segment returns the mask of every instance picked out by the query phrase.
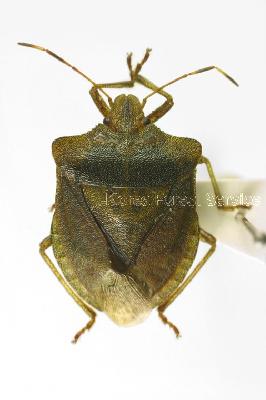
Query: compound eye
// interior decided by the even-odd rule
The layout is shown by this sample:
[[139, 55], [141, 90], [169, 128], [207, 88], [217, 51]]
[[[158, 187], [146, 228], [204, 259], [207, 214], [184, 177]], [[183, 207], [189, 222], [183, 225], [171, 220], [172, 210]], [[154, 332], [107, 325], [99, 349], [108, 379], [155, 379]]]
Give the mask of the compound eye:
[[148, 117], [144, 117], [143, 123], [144, 125], [148, 125], [150, 122], [150, 121]]
[[110, 122], [110, 119], [106, 117], [103, 119], [103, 124], [107, 125], [108, 126]]

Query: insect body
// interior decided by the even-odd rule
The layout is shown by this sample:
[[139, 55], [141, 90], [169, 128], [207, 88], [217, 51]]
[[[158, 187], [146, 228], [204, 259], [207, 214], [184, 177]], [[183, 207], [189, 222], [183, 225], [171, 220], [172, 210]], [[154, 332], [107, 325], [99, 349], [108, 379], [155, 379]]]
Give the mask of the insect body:
[[[133, 70], [130, 53], [127, 59], [130, 75], [130, 81], [102, 84], [96, 84], [88, 77], [54, 53], [38, 46], [20, 43], [25, 46], [33, 47], [46, 52], [74, 69], [92, 83], [91, 96], [99, 110], [104, 115], [104, 121], [89, 132], [82, 135], [58, 138], [53, 143], [53, 154], [57, 167], [57, 190], [51, 234], [40, 243], [40, 254], [68, 292], [90, 317], [89, 323], [74, 336], [75, 343], [79, 336], [94, 324], [96, 316], [95, 309], [105, 312], [118, 325], [127, 325], [140, 322], [156, 307], [163, 322], [167, 324], [179, 335], [178, 328], [166, 318], [164, 311], [184, 289], [215, 250], [216, 239], [199, 227], [196, 209], [196, 166], [201, 163], [206, 163], [216, 196], [221, 196], [210, 162], [203, 156], [200, 143], [194, 139], [171, 136], [161, 131], [154, 123], [166, 113], [173, 105], [172, 97], [162, 89], [168, 85], [187, 76], [215, 69], [236, 84], [234, 80], [218, 67], [211, 66], [182, 76], [159, 88], [138, 73], [149, 56], [149, 48], [142, 61]], [[132, 87], [136, 81], [153, 91], [141, 102], [133, 95], [119, 95], [113, 101], [103, 88]], [[145, 117], [143, 109], [148, 98], [156, 92], [165, 97], [165, 103]], [[194, 260], [200, 239], [209, 244], [210, 249], [190, 274], [189, 270]], [[50, 245], [61, 269], [57, 269], [46, 253]], [[226, 206], [219, 201], [218, 208], [230, 211], [241, 206]], [[107, 96], [108, 104], [104, 101], [103, 94]]]

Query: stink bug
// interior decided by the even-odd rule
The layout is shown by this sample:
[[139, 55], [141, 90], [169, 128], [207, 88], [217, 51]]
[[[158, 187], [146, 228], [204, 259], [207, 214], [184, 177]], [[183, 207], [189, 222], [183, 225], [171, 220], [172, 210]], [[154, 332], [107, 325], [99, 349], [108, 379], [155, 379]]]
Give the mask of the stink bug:
[[[95, 309], [105, 312], [118, 325], [127, 325], [140, 322], [156, 307], [163, 322], [172, 328], [178, 337], [179, 333], [177, 327], [165, 317], [165, 310], [188, 285], [215, 250], [216, 240], [214, 236], [200, 228], [196, 211], [196, 166], [202, 163], [206, 165], [216, 198], [222, 197], [210, 163], [202, 154], [201, 144], [195, 139], [172, 136], [161, 131], [154, 123], [171, 109], [174, 103], [171, 95], [164, 90], [167, 86], [184, 78], [214, 69], [237, 85], [233, 78], [216, 66], [206, 67], [181, 76], [162, 86], [157, 86], [141, 75], [140, 71], [149, 57], [151, 49], [147, 49], [143, 59], [133, 69], [131, 52], [127, 57], [130, 79], [126, 81], [102, 84], [96, 84], [93, 80], [53, 52], [40, 46], [24, 43], [19, 43], [45, 52], [67, 65], [88, 80], [92, 85], [90, 95], [103, 117], [103, 122], [85, 134], [58, 138], [53, 142], [52, 149], [57, 168], [57, 188], [51, 232], [40, 244], [40, 254], [63, 286], [90, 318], [89, 323], [74, 336], [73, 343], [95, 323], [96, 315]], [[121, 94], [113, 100], [104, 89], [113, 88], [133, 87], [136, 82], [152, 91], [141, 102], [136, 96]], [[147, 100], [156, 92], [165, 98], [165, 102], [146, 117], [143, 110]], [[199, 240], [211, 245], [206, 254], [189, 274], [190, 269], [195, 258]], [[240, 205], [230, 206], [218, 201], [217, 208], [229, 211], [248, 206]], [[56, 267], [45, 251], [51, 246], [60, 268]]]

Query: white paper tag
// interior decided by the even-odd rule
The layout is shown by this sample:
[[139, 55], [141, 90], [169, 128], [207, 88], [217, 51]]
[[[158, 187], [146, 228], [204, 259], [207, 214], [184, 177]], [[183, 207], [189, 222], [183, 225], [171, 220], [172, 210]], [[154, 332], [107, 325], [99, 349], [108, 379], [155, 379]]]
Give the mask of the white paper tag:
[[[220, 241], [224, 244], [241, 252], [256, 258], [266, 263], [266, 245], [265, 241], [266, 235], [266, 180], [251, 180], [227, 179], [225, 180], [219, 180], [218, 182], [223, 198], [224, 204], [249, 204], [253, 207], [243, 213], [238, 211], [232, 212], [217, 209], [215, 196], [210, 181], [197, 181], [197, 209], [199, 217], [200, 226], [204, 229], [212, 234]], [[255, 237], [252, 229], [256, 233]]]

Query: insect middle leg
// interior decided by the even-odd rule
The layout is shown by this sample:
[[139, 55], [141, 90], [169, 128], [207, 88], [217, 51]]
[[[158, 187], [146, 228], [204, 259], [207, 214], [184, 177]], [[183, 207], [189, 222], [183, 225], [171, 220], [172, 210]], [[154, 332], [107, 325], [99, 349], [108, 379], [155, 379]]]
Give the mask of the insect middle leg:
[[50, 235], [44, 239], [40, 244], [39, 250], [42, 257], [46, 263], [52, 271], [56, 277], [66, 290], [75, 301], [85, 312], [90, 318], [89, 322], [80, 330], [76, 333], [72, 341], [75, 344], [79, 338], [85, 331], [90, 329], [95, 322], [96, 318], [96, 314], [94, 310], [77, 295], [58, 270], [49, 257], [46, 253], [46, 251], [52, 244], [52, 236]]
[[233, 211], [236, 209], [250, 209], [251, 207], [250, 205], [240, 204], [235, 205], [231, 205], [225, 204], [218, 184], [211, 164], [209, 160], [206, 157], [202, 156], [199, 162], [199, 163], [203, 163], [206, 165], [207, 169], [215, 195], [216, 199], [216, 204], [217, 208], [226, 211]]
[[194, 269], [184, 280], [167, 300], [165, 303], [161, 304], [158, 308], [158, 314], [163, 323], [167, 324], [175, 333], [178, 338], [179, 335], [179, 331], [177, 327], [171, 322], [167, 318], [164, 313], [167, 307], [174, 302], [174, 301], [183, 291], [198, 273], [205, 264], [210, 257], [214, 252], [216, 248], [216, 238], [212, 235], [201, 228], [200, 229], [200, 240], [210, 245], [211, 246], [207, 252], [204, 256], [199, 262]]

